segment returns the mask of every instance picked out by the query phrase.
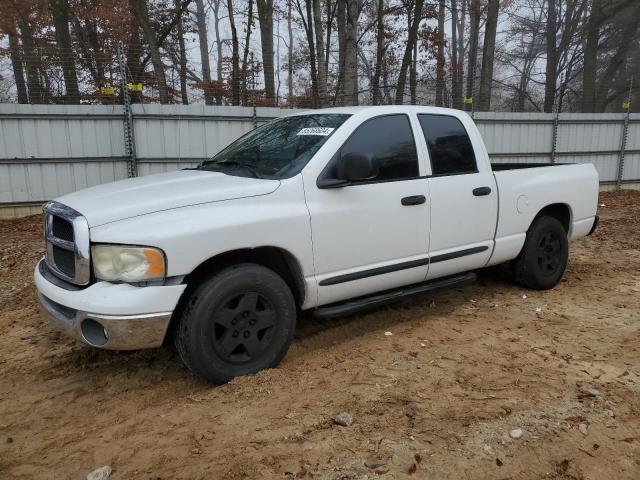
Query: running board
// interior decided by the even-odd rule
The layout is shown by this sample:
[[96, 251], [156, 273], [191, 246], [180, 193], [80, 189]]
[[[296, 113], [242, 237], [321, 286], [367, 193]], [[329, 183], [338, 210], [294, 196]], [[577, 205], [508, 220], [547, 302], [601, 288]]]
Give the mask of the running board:
[[430, 282], [412, 285], [368, 296], [320, 307], [311, 312], [313, 316], [320, 318], [326, 318], [351, 314], [378, 307], [414, 295], [432, 291], [437, 289], [449, 287], [466, 285], [475, 281], [478, 276], [474, 273], [466, 273], [464, 274], [451, 276]]

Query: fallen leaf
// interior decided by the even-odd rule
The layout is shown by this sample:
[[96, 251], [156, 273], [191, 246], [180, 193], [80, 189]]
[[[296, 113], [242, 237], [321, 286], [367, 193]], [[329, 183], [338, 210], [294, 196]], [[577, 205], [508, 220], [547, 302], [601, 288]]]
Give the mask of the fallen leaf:
[[412, 463], [409, 467], [407, 471], [408, 474], [412, 474], [416, 472], [417, 468], [417, 467], [416, 463]]

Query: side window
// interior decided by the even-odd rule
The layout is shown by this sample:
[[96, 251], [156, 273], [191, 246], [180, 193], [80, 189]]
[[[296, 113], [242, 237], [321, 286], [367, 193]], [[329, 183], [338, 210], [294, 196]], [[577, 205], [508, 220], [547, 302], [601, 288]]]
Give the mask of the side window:
[[355, 152], [373, 154], [379, 163], [379, 173], [375, 181], [395, 180], [419, 176], [418, 158], [413, 135], [408, 117], [403, 114], [378, 117], [367, 121], [360, 126], [356, 130], [341, 148], [340, 153], [342, 155]]
[[470, 173], [478, 172], [473, 147], [469, 137], [462, 123], [455, 117], [443, 115], [419, 114], [418, 118], [428, 146], [433, 175], [446, 175]]

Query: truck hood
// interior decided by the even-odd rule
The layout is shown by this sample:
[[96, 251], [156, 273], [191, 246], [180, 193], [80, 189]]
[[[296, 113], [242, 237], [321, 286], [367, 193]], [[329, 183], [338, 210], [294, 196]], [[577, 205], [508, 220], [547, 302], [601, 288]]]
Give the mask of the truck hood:
[[86, 217], [90, 227], [160, 211], [200, 204], [269, 194], [276, 190], [281, 183], [277, 180], [259, 179], [227, 175], [223, 173], [198, 170], [181, 170], [172, 172], [145, 176], [118, 181], [85, 189], [58, 198], [55, 200], [74, 209]]

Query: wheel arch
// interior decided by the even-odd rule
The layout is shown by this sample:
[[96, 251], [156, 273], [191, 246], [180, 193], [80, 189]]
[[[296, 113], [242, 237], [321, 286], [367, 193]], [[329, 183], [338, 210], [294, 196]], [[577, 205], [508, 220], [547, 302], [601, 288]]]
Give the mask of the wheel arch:
[[529, 226], [529, 230], [537, 219], [543, 216], [548, 216], [557, 219], [562, 225], [568, 237], [570, 233], [572, 217], [572, 212], [570, 206], [564, 203], [554, 203], [546, 206], [539, 211], [532, 220]]
[[294, 255], [282, 248], [273, 246], [262, 246], [253, 248], [243, 248], [220, 253], [202, 262], [190, 273], [185, 276], [183, 281], [187, 286], [180, 299], [171, 320], [164, 343], [168, 343], [174, 335], [177, 324], [192, 292], [205, 280], [217, 272], [232, 265], [242, 263], [256, 263], [272, 270], [282, 278], [290, 289], [298, 308], [304, 303], [306, 292], [304, 278], [300, 265]]

